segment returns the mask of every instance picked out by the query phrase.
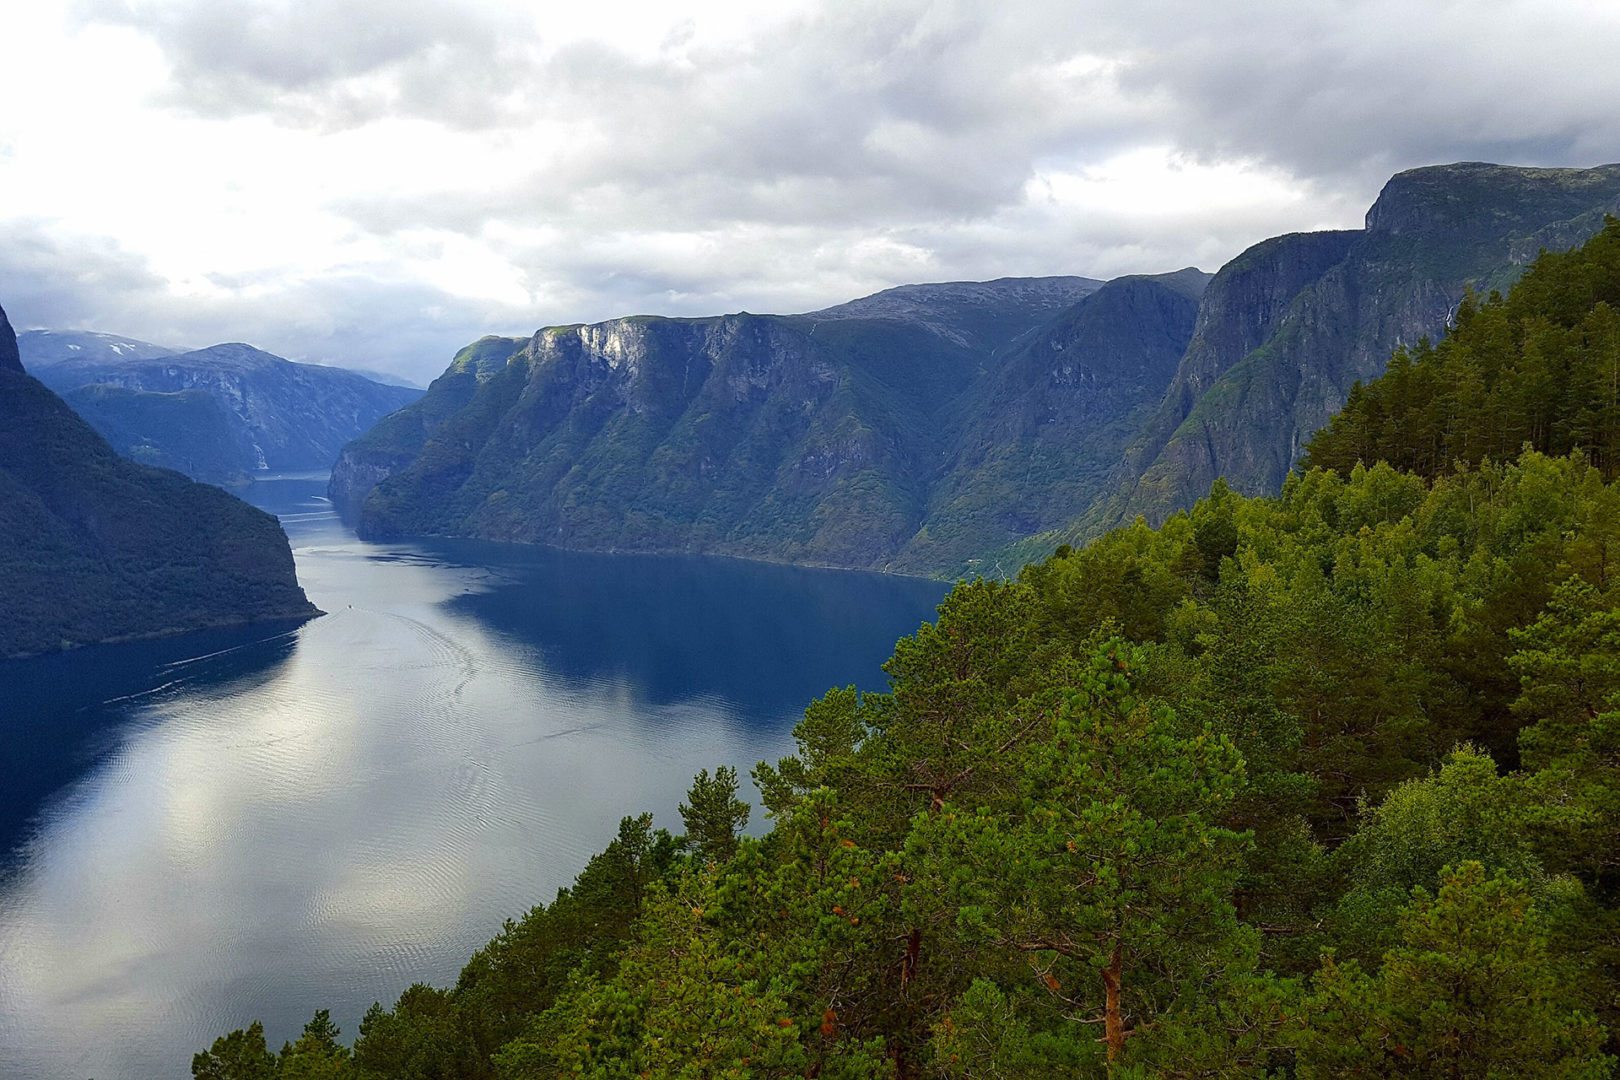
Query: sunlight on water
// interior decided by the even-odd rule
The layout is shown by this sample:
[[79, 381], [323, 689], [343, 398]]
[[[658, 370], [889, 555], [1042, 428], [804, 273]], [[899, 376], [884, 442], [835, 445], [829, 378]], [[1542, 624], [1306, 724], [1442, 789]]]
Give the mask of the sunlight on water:
[[707, 559], [592, 556], [474, 543], [371, 545], [355, 540], [320, 498], [323, 476], [256, 484], [251, 498], [282, 516], [309, 596], [329, 614], [294, 631], [242, 631], [0, 664], [0, 854], [0, 1069], [8, 1080], [69, 1077], [142, 1080], [185, 1075], [190, 1055], [226, 1030], [262, 1018], [273, 1046], [294, 1035], [314, 1007], [329, 1007], [348, 1036], [372, 1000], [389, 1001], [414, 980], [446, 982], [503, 921], [552, 896], [612, 834], [621, 815], [648, 809], [677, 831], [676, 805], [696, 769], [726, 762], [745, 770], [790, 748], [789, 728], [808, 700], [833, 684], [884, 685], [879, 667], [896, 638], [930, 615], [944, 588], [933, 583]]

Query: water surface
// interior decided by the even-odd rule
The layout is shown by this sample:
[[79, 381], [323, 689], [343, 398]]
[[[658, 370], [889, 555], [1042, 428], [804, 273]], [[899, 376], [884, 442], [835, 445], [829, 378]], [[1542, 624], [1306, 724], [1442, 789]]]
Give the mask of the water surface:
[[314, 1007], [328, 1007], [348, 1035], [372, 1000], [389, 1001], [413, 981], [446, 982], [504, 920], [555, 894], [612, 835], [621, 815], [647, 810], [678, 831], [677, 804], [696, 769], [773, 758], [790, 750], [789, 730], [806, 703], [832, 685], [884, 686], [880, 666], [897, 638], [930, 616], [944, 589], [933, 582], [699, 558], [583, 555], [470, 541], [367, 545], [341, 526], [321, 496], [324, 476], [261, 480], [248, 497], [282, 517], [309, 597], [330, 614], [299, 627], [212, 633], [0, 665], [0, 1077], [154, 1080], [187, 1075], [190, 1055], [224, 1031], [262, 1018], [273, 1045], [296, 1034]]

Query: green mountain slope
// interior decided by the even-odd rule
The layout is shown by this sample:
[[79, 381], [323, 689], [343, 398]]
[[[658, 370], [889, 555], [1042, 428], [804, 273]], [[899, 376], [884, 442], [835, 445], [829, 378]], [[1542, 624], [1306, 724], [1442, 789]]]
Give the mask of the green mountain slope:
[[976, 560], [990, 550], [1070, 520], [1091, 505], [1122, 450], [1163, 395], [1191, 335], [1208, 274], [1190, 269], [1167, 275], [1121, 278], [1106, 284], [1018, 343], [954, 409], [955, 434], [930, 491], [923, 524], [894, 560], [893, 567], [920, 572], [996, 569]]
[[[1537, 169], [1469, 163], [1412, 170], [1392, 177], [1369, 213], [1361, 233], [1309, 234], [1269, 241], [1245, 253], [1218, 274], [1176, 385], [1153, 423], [1139, 436], [1114, 481], [1114, 494], [1086, 515], [1073, 535], [1088, 535], [1142, 513], [1152, 522], [1189, 505], [1219, 476], [1244, 493], [1275, 492], [1314, 432], [1343, 405], [1353, 383], [1377, 376], [1394, 348], [1441, 334], [1467, 288], [1486, 291], [1510, 285], [1541, 248], [1565, 249], [1581, 242], [1601, 228], [1604, 213], [1620, 206], [1620, 165], [1586, 169]], [[1239, 277], [1265, 284], [1258, 304]]]
[[506, 365], [507, 342], [476, 345], [414, 410], [346, 449], [332, 493], [368, 534], [449, 533], [604, 549], [686, 550], [924, 573], [1006, 573], [1064, 540], [1083, 539], [1140, 514], [1155, 522], [1188, 505], [1219, 476], [1244, 493], [1277, 491], [1311, 434], [1343, 404], [1353, 384], [1379, 373], [1393, 348], [1441, 333], [1467, 290], [1506, 287], [1543, 248], [1565, 249], [1594, 234], [1620, 199], [1620, 168], [1532, 169], [1468, 163], [1414, 170], [1392, 177], [1359, 230], [1280, 236], [1252, 247], [1208, 279], [1195, 271], [1109, 282], [1064, 278], [906, 286], [801, 317], [741, 315], [707, 320], [631, 319], [544, 331]]
[[244, 428], [212, 393], [196, 389], [165, 393], [147, 392], [109, 384], [94, 383], [64, 392], [62, 398], [123, 456], [135, 462], [174, 470], [208, 483], [231, 484], [244, 482], [257, 461], [254, 444]]
[[1083, 277], [909, 286], [801, 317], [740, 315], [701, 319], [637, 318], [543, 330], [519, 352], [503, 339], [486, 339], [463, 353], [424, 398], [346, 449], [333, 479], [333, 501], [357, 512], [364, 535], [453, 534], [612, 550], [703, 551], [800, 562], [927, 572], [964, 569], [974, 554], [1070, 515], [1075, 502], [1048, 497], [1051, 475], [1080, 468], [1088, 454], [1109, 453], [1131, 428], [1130, 415], [1156, 402], [1188, 338], [1205, 275], [1188, 272], [1101, 284]]
[[274, 518], [215, 488], [167, 471], [126, 462], [57, 396], [22, 370], [10, 325], [0, 312], [0, 601], [0, 658], [42, 652], [80, 644], [172, 633], [205, 627], [273, 619], [302, 619], [316, 613], [298, 586], [286, 537]]

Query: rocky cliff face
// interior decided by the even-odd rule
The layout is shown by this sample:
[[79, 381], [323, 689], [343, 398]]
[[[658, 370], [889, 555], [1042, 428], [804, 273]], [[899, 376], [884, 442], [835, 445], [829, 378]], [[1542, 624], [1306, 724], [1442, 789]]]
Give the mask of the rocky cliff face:
[[[85, 414], [120, 451], [135, 459], [177, 467], [198, 478], [211, 479], [263, 469], [323, 469], [331, 466], [346, 443], [372, 427], [378, 420], [422, 395], [420, 390], [383, 384], [344, 369], [294, 363], [244, 344], [232, 343], [174, 355], [150, 356], [158, 347], [106, 335], [31, 332], [20, 341], [30, 367], [47, 385], [68, 396], [87, 386], [114, 387], [131, 393], [91, 397], [98, 407]], [[222, 408], [231, 425], [231, 437], [210, 442], [219, 453], [201, 458], [195, 437], [182, 425], [163, 428], [163, 417], [182, 417], [176, 401], [141, 399], [132, 394], [174, 394], [204, 393]], [[130, 442], [129, 433], [138, 428], [140, 438]]]
[[1160, 412], [1134, 444], [1115, 482], [1115, 493], [1083, 517], [1074, 534], [1087, 536], [1140, 514], [1155, 522], [1196, 500], [1218, 476], [1246, 494], [1277, 491], [1311, 434], [1341, 407], [1352, 384], [1379, 375], [1395, 347], [1442, 334], [1466, 288], [1486, 291], [1508, 286], [1540, 248], [1566, 248], [1584, 240], [1601, 226], [1604, 212], [1620, 207], [1620, 165], [1588, 169], [1526, 169], [1471, 163], [1414, 170], [1394, 176], [1368, 214], [1365, 231], [1284, 237], [1255, 247], [1222, 270], [1211, 285], [1193, 342]]
[[418, 532], [463, 534], [611, 550], [694, 550], [773, 555], [802, 562], [858, 564], [893, 546], [916, 510], [905, 485], [907, 443], [879, 388], [864, 385], [837, 353], [788, 319], [741, 315], [698, 320], [634, 319], [541, 331], [505, 368], [482, 383], [470, 403], [440, 426], [410, 467], [380, 485], [363, 507], [362, 534], [376, 537]]
[[1118, 437], [1121, 413], [1155, 404], [1186, 343], [1205, 276], [1192, 271], [1159, 279], [1125, 279], [1100, 289], [1089, 279], [1068, 278], [908, 287], [811, 315], [622, 320], [542, 330], [519, 353], [493, 361], [510, 346], [473, 346], [423, 398], [347, 449], [332, 484], [335, 503], [355, 507], [364, 535], [462, 534], [610, 550], [705, 551], [822, 564], [928, 571], [964, 568], [969, 557], [1028, 529], [1060, 523], [1069, 503], [1049, 498], [1049, 475], [1020, 465], [1019, 456], [1039, 452], [1052, 473], [1072, 469], [1097, 438]]
[[316, 613], [298, 586], [288, 542], [276, 519], [221, 491], [166, 470], [143, 467], [124, 460], [54, 393], [3, 358], [16, 355], [12, 330], [0, 312], [0, 626], [0, 658], [35, 653], [95, 642], [127, 639], [243, 622], [306, 618]]

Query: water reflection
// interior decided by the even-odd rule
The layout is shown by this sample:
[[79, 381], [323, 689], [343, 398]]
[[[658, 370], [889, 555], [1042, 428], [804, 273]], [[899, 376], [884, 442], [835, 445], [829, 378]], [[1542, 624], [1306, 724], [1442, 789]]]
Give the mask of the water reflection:
[[366, 1005], [420, 979], [446, 981], [501, 922], [566, 883], [625, 813], [649, 808], [667, 823], [693, 771], [722, 761], [745, 767], [786, 750], [791, 721], [808, 699], [835, 683], [882, 684], [878, 666], [896, 638], [929, 614], [941, 591], [935, 584], [711, 560], [584, 556], [483, 544], [361, 545], [318, 500], [319, 477], [260, 484], [254, 498], [284, 517], [310, 597], [330, 614], [288, 634], [244, 634], [94, 651], [0, 667], [0, 750], [8, 751], [0, 830], [12, 855], [0, 892], [0, 1061], [5, 1077], [97, 1076], [103, 1080], [184, 1075], [189, 1055], [219, 1032], [262, 1017], [273, 1041], [292, 1036], [314, 1006], [326, 1006], [349, 1033]]

